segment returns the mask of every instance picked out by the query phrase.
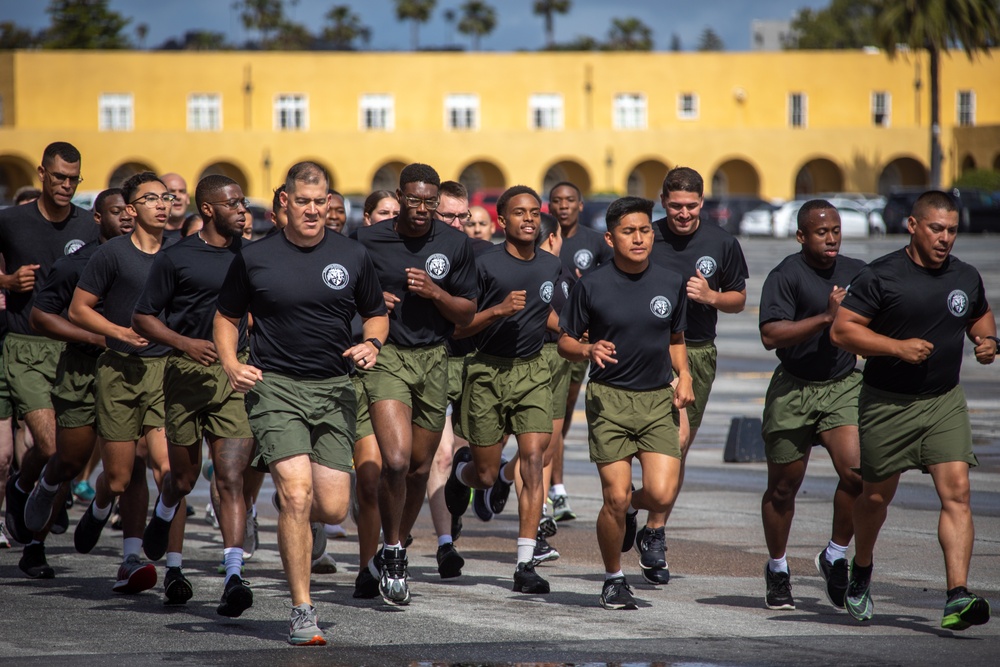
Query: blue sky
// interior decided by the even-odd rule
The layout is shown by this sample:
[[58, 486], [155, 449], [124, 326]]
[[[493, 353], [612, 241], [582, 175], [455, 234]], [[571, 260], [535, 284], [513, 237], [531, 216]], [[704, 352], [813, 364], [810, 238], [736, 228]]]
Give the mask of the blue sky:
[[[573, 0], [570, 14], [555, 17], [556, 41], [568, 41], [579, 35], [589, 35], [601, 40], [605, 37], [612, 18], [636, 16], [652, 28], [656, 50], [667, 50], [672, 33], [678, 34], [686, 51], [694, 48], [702, 31], [710, 25], [721, 37], [728, 51], [749, 50], [751, 19], [789, 19], [801, 7], [823, 8], [830, 0], [700, 0], [626, 0], [622, 2], [603, 0]], [[145, 46], [154, 47], [193, 28], [226, 33], [231, 42], [241, 43], [249, 37], [232, 6], [234, 0], [109, 0], [112, 8], [131, 18], [130, 36], [134, 41], [134, 25], [145, 22], [150, 28]], [[300, 0], [294, 5], [286, 0], [286, 12], [294, 19], [318, 33], [323, 27], [325, 13], [336, 4], [349, 4], [372, 30], [371, 50], [407, 50], [410, 46], [410, 25], [397, 22], [392, 0]], [[487, 0], [497, 11], [499, 20], [495, 31], [481, 42], [481, 50], [506, 50], [535, 49], [544, 44], [543, 20], [531, 12], [533, 0]], [[457, 10], [464, 0], [439, 0], [431, 20], [420, 28], [420, 45], [470, 44], [469, 39], [458, 34], [443, 18], [445, 9]], [[9, 21], [38, 30], [48, 25], [45, 0], [0, 0], [0, 21]]]

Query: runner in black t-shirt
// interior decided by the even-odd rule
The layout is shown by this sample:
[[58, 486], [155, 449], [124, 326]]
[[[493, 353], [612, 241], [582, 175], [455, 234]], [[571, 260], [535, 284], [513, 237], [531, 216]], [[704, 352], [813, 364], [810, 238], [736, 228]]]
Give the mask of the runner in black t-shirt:
[[[284, 230], [245, 247], [233, 261], [220, 291], [213, 333], [219, 358], [234, 390], [246, 393], [250, 427], [259, 444], [257, 462], [269, 466], [276, 488], [279, 510], [279, 548], [292, 599], [289, 643], [296, 645], [322, 645], [326, 643], [310, 598], [311, 537], [310, 520], [335, 524], [345, 520], [348, 506], [357, 406], [355, 390], [348, 374], [354, 366], [368, 370], [374, 366], [388, 330], [384, 298], [374, 267], [364, 247], [347, 237], [327, 231], [324, 225], [330, 200], [327, 177], [321, 166], [305, 161], [290, 168], [280, 200], [289, 217]], [[241, 324], [248, 312], [255, 321], [248, 364], [238, 358]], [[356, 312], [363, 318], [363, 343], [353, 344], [350, 324]]]
[[997, 329], [978, 270], [950, 255], [958, 231], [960, 214], [954, 198], [942, 192], [930, 190], [917, 199], [907, 223], [911, 239], [907, 247], [875, 260], [854, 279], [831, 328], [831, 341], [849, 352], [867, 357], [859, 403], [862, 491], [854, 506], [855, 552], [846, 599], [846, 609], [856, 620], [869, 621], [874, 613], [870, 589], [874, 546], [903, 471], [918, 468], [930, 474], [941, 502], [939, 539], [945, 559], [947, 599], [941, 624], [946, 629], [960, 630], [989, 621], [990, 603], [965, 589], [975, 536], [970, 505], [969, 467], [978, 464], [972, 448], [968, 409], [959, 381], [965, 338], [973, 342], [978, 363], [991, 364], [997, 355]]
[[[676, 412], [694, 399], [684, 340], [686, 297], [682, 275], [649, 261], [653, 237], [651, 220], [652, 202], [636, 197], [628, 197], [614, 201], [607, 211], [607, 237], [614, 250], [613, 262], [582, 278], [574, 288], [559, 320], [563, 333], [559, 341], [559, 353], [571, 360], [589, 359], [593, 363], [586, 396], [590, 457], [597, 465], [605, 500], [597, 520], [598, 540], [606, 572], [599, 603], [607, 609], [633, 609], [637, 606], [621, 568], [621, 554], [633, 548], [637, 509], [661, 512], [674, 501], [680, 486], [681, 455]], [[638, 456], [644, 487], [631, 492], [632, 459]], [[673, 368], [677, 369], [676, 391], [672, 388]], [[589, 331], [589, 343], [580, 342]]]
[[379, 502], [384, 540], [380, 589], [384, 600], [391, 604], [407, 604], [410, 599], [406, 571], [406, 552], [401, 542], [411, 530], [423, 503], [429, 470], [443, 430], [447, 406], [447, 355], [444, 344], [457, 325], [468, 324], [475, 312], [477, 290], [473, 253], [465, 234], [434, 218], [440, 181], [432, 167], [413, 163], [402, 170], [397, 194], [402, 209], [396, 218], [357, 230], [358, 240], [367, 248], [375, 265], [390, 313], [390, 328], [387, 347], [382, 351], [382, 363], [364, 376], [373, 428], [383, 457]]
[[[717, 353], [715, 343], [718, 312], [739, 313], [745, 307], [747, 266], [737, 240], [715, 224], [702, 224], [700, 216], [703, 200], [703, 179], [694, 169], [677, 167], [669, 171], [663, 182], [661, 201], [668, 215], [654, 223], [654, 241], [651, 260], [679, 273], [685, 278], [688, 301], [685, 340], [696, 400], [681, 415], [680, 437], [682, 454], [680, 479], [683, 486], [686, 455], [699, 429], [715, 377]], [[672, 509], [671, 505], [664, 514], [648, 516], [646, 526], [639, 534], [639, 549], [645, 566], [642, 572], [648, 583], [661, 584], [669, 582], [669, 571], [665, 557], [664, 527]]]
[[864, 262], [840, 255], [841, 223], [837, 210], [826, 200], [810, 200], [799, 209], [796, 236], [802, 251], [787, 257], [765, 278], [760, 301], [760, 335], [766, 349], [775, 349], [781, 363], [775, 371], [766, 394], [763, 415], [763, 434], [768, 464], [768, 485], [762, 500], [762, 522], [770, 558], [765, 573], [765, 605], [771, 609], [795, 609], [785, 553], [795, 509], [795, 497], [804, 478], [812, 446], [821, 443], [827, 450], [840, 479], [833, 500], [832, 534], [826, 549], [816, 556], [815, 563], [826, 584], [828, 598], [837, 608], [842, 608], [848, 577], [846, 552], [853, 535], [852, 507], [862, 485], [856, 469], [860, 462], [857, 421], [857, 399], [861, 383], [855, 356], [830, 344], [829, 328], [852, 279], [864, 266]]

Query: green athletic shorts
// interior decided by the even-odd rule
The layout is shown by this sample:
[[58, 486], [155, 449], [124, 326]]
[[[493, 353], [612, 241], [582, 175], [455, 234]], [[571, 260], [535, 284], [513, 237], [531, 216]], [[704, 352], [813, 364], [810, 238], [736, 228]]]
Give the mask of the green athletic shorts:
[[570, 377], [570, 384], [582, 384], [585, 379], [586, 379], [590, 363], [588, 359], [580, 362], [568, 362], [571, 368]]
[[40, 336], [8, 333], [4, 341], [2, 359], [13, 405], [18, 415], [22, 416], [37, 409], [53, 409], [51, 391], [56, 379], [57, 364], [66, 344]]
[[98, 357], [96, 373], [96, 410], [98, 435], [110, 442], [124, 442], [137, 440], [143, 433], [146, 427], [162, 428], [165, 424], [163, 382], [166, 357], [143, 357], [107, 350]]
[[541, 354], [548, 364], [551, 378], [550, 385], [552, 396], [552, 414], [555, 419], [562, 419], [565, 412], [572, 372], [572, 363], [559, 355], [557, 343], [553, 342], [544, 344]]
[[644, 391], [633, 391], [595, 382], [588, 382], [585, 398], [585, 409], [589, 429], [588, 438], [591, 462], [606, 463], [627, 459], [640, 451], [656, 452], [680, 459], [681, 455], [678, 432], [680, 415], [672, 409], [673, 387]]
[[716, 375], [717, 361], [717, 349], [713, 341], [686, 343], [689, 366], [693, 381], [694, 403], [686, 408], [690, 428], [695, 429], [700, 427]]
[[419, 348], [404, 348], [389, 344], [385, 344], [378, 356], [375, 367], [365, 372], [363, 380], [371, 404], [383, 400], [398, 400], [412, 409], [412, 423], [432, 432], [441, 432], [444, 427], [447, 409], [447, 391], [448, 375], [447, 354], [444, 345]]
[[296, 378], [265, 370], [264, 376], [245, 397], [250, 426], [258, 445], [254, 465], [270, 466], [273, 462], [296, 455], [308, 455], [311, 461], [325, 467], [349, 473], [353, 468], [357, 399], [351, 379], [347, 375], [320, 380]]
[[[208, 433], [218, 438], [247, 439], [252, 438], [245, 406], [244, 395], [233, 390], [227, 376], [218, 361], [207, 367], [182, 354], [173, 354], [167, 360], [164, 375], [164, 394], [166, 406], [166, 436], [169, 444], [184, 446], [200, 446], [204, 434]], [[240, 355], [241, 362], [246, 363], [246, 353]]]
[[926, 473], [928, 465], [963, 460], [971, 467], [979, 464], [972, 450], [972, 436], [967, 405], [962, 387], [958, 386], [941, 396], [927, 397], [897, 394], [881, 391], [863, 383], [859, 398], [859, 431], [861, 447], [861, 473], [863, 481], [878, 482], [909, 469], [919, 469]]
[[0, 420], [4, 420], [12, 418], [13, 414], [13, 405], [11, 399], [9, 384], [7, 381], [5, 370], [4, 369], [5, 365], [0, 359]]
[[96, 421], [96, 370], [99, 356], [89, 354], [72, 345], [67, 345], [59, 359], [55, 384], [52, 389], [51, 396], [56, 415], [56, 422], [59, 427], [70, 429], [94, 425]]
[[457, 433], [475, 446], [491, 446], [501, 442], [505, 433], [516, 435], [526, 433], [552, 433], [552, 404], [548, 364], [540, 353], [525, 359], [515, 359], [496, 357], [478, 352], [469, 358], [466, 367], [466, 379], [461, 404], [461, 411], [455, 427]]
[[451, 414], [457, 414], [459, 410], [459, 406], [463, 390], [465, 366], [467, 361], [468, 356], [459, 356], [455, 357], [449, 356], [447, 363], [448, 368], [447, 373], [447, 398], [448, 402], [451, 407]]
[[362, 378], [360, 374], [350, 377], [355, 391], [357, 405], [356, 418], [356, 427], [355, 442], [374, 434], [369, 411], [368, 398]]
[[857, 426], [858, 414], [857, 407], [862, 375], [857, 369], [842, 378], [819, 382], [810, 382], [797, 378], [786, 371], [783, 366], [778, 366], [774, 372], [766, 394], [762, 423], [762, 434], [768, 461], [779, 464], [786, 464], [802, 459], [814, 444], [819, 444], [816, 434], [846, 425]]

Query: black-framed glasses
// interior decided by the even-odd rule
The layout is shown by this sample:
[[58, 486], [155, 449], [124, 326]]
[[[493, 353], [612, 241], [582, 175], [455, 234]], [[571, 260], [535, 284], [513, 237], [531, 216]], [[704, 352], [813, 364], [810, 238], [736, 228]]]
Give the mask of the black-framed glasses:
[[68, 181], [70, 185], [78, 185], [84, 180], [80, 175], [73, 176], [51, 171], [47, 169], [45, 171], [56, 184], [60, 184]]
[[238, 207], [242, 205], [245, 210], [250, 210], [250, 201], [246, 198], [232, 198], [224, 201], [208, 202], [209, 204], [222, 206], [230, 210], [237, 210]]
[[168, 208], [173, 202], [179, 200], [176, 195], [169, 193], [165, 193], [160, 196], [150, 193], [130, 202], [132, 204], [138, 203], [150, 208], [155, 207], [161, 200]]
[[451, 223], [457, 220], [457, 221], [464, 224], [471, 219], [471, 213], [468, 211], [460, 213], [447, 213], [437, 212], [436, 216], [444, 222]]
[[403, 198], [405, 204], [408, 208], [417, 209], [422, 205], [429, 211], [435, 211], [438, 207], [440, 202], [439, 198], [435, 197], [425, 199], [408, 195], [404, 195]]

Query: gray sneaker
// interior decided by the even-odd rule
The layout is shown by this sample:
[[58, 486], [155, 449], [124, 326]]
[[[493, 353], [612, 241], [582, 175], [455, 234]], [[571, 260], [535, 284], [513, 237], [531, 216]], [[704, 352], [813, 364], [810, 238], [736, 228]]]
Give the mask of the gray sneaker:
[[51, 517], [55, 498], [58, 493], [58, 488], [52, 492], [45, 490], [39, 481], [28, 496], [24, 511], [24, 521], [29, 531], [38, 532], [44, 529]]
[[323, 522], [311, 522], [312, 542], [311, 560], [314, 562], [324, 555], [327, 549], [327, 538]]
[[297, 646], [326, 646], [326, 641], [321, 630], [318, 625], [316, 609], [310, 604], [302, 604], [292, 608], [291, 612], [290, 627], [288, 643]]
[[260, 545], [258, 523], [257, 517], [253, 515], [252, 511], [248, 511], [246, 516], [244, 542], [242, 547], [244, 560], [250, 560]]

